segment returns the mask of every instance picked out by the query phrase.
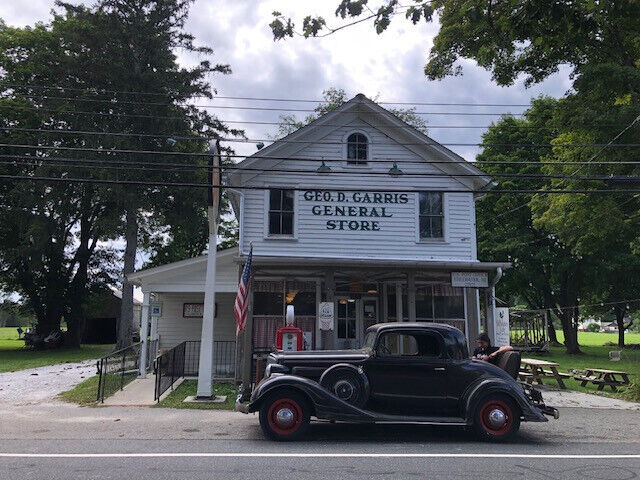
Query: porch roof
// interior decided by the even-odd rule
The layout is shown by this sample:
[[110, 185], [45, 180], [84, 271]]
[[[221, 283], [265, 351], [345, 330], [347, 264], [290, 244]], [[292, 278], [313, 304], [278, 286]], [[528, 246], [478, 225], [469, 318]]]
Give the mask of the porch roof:
[[[363, 269], [400, 268], [407, 270], [422, 270], [459, 271], [493, 272], [498, 268], [506, 269], [511, 267], [511, 262], [445, 261], [402, 259], [355, 258], [323, 257], [261, 256], [254, 255], [252, 259], [253, 264], [257, 266], [281, 266], [285, 268], [299, 268], [324, 266], [329, 267], [355, 267]], [[237, 256], [234, 261], [244, 264], [245, 256]]]

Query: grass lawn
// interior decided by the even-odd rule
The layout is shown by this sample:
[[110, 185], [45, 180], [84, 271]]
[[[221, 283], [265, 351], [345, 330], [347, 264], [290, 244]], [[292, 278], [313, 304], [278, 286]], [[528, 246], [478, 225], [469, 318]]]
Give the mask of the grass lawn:
[[[640, 402], [640, 350], [627, 348], [622, 351], [622, 360], [614, 362], [609, 360], [609, 350], [619, 350], [617, 346], [604, 345], [609, 342], [617, 342], [617, 334], [583, 332], [579, 332], [579, 341], [583, 355], [568, 355], [563, 347], [552, 347], [548, 354], [538, 354], [524, 353], [523, 356], [529, 358], [538, 358], [560, 364], [559, 371], [566, 372], [572, 369], [584, 369], [588, 367], [604, 369], [627, 371], [633, 375], [629, 378], [634, 386], [629, 388], [619, 387], [617, 393], [613, 393], [609, 387], [605, 387], [605, 390], [599, 392], [596, 385], [588, 384], [584, 387], [577, 381], [572, 378], [564, 380], [568, 389], [600, 394]], [[626, 345], [640, 344], [640, 334], [634, 333], [625, 335]], [[554, 386], [558, 386], [554, 379], [544, 379], [545, 383]], [[558, 339], [562, 342], [562, 332], [558, 332]]]
[[46, 350], [38, 351], [25, 348], [23, 340], [18, 340], [16, 328], [12, 327], [0, 327], [0, 373], [21, 370], [25, 369], [62, 363], [77, 362], [90, 359], [98, 358], [113, 350], [114, 344], [102, 345], [84, 345], [78, 349], [68, 349]]
[[227, 399], [225, 403], [216, 404], [184, 403], [183, 401], [187, 396], [196, 395], [197, 389], [197, 380], [185, 380], [172, 392], [164, 399], [153, 407], [169, 408], [198, 409], [234, 410], [237, 391], [236, 387], [230, 384], [214, 383], [214, 391], [216, 395], [222, 396], [226, 395]]
[[88, 405], [96, 403], [97, 390], [99, 377], [96, 375], [86, 379], [70, 390], [64, 392], [59, 395], [59, 398], [71, 403], [76, 403], [82, 405]]

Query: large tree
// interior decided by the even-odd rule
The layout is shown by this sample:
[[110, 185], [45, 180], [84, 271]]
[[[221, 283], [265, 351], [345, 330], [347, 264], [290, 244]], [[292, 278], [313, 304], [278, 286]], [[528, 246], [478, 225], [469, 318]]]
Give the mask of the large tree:
[[[118, 346], [123, 347], [131, 343], [133, 288], [125, 276], [134, 270], [139, 241], [162, 220], [171, 221], [197, 211], [207, 196], [197, 189], [162, 187], [165, 182], [206, 182], [207, 170], [194, 168], [162, 168], [163, 163], [182, 163], [185, 167], [206, 164], [207, 139], [231, 132], [219, 121], [188, 103], [192, 97], [213, 96], [207, 80], [211, 73], [229, 73], [229, 67], [203, 60], [190, 69], [178, 66], [176, 55], [178, 49], [205, 57], [211, 55], [211, 49], [194, 45], [193, 37], [182, 30], [191, 0], [101, 0], [92, 8], [60, 3], [61, 11], [50, 24], [26, 29], [3, 29], [5, 40], [13, 42], [3, 59], [10, 75], [3, 77], [5, 101], [26, 103], [28, 110], [21, 114], [37, 116], [36, 127], [54, 129], [55, 133], [27, 132], [19, 143], [47, 145], [45, 162], [38, 164], [37, 175], [77, 177], [112, 181], [143, 180], [159, 184], [127, 186], [65, 185], [57, 190], [54, 185], [23, 183], [2, 186], [29, 190], [42, 186], [33, 199], [21, 194], [11, 198], [23, 200], [22, 208], [34, 209], [39, 198], [43, 206], [39, 218], [25, 213], [24, 233], [10, 252], [17, 261], [41, 261], [28, 251], [44, 251], [42, 243], [54, 252], [50, 256], [58, 263], [31, 268], [47, 297], [35, 296], [30, 288], [31, 277], [13, 282], [12, 288], [29, 298], [42, 309], [52, 309], [53, 313], [39, 316], [56, 318], [51, 324], [59, 324], [61, 316], [68, 320], [81, 316], [81, 309], [72, 309], [73, 296], [82, 292], [81, 305], [87, 283], [97, 278], [104, 269], [83, 271], [60, 260], [61, 253], [96, 260], [95, 250], [76, 248], [77, 240], [68, 238], [69, 232], [82, 238], [82, 219], [78, 211], [85, 198], [89, 247], [98, 248], [104, 238], [124, 240], [123, 268], [120, 275], [123, 294]], [[29, 224], [41, 217], [47, 226], [55, 219], [56, 225], [36, 231]], [[108, 229], [99, 229], [94, 214], [108, 214]], [[48, 160], [63, 156], [75, 158], [76, 163], [56, 164]], [[62, 150], [65, 145], [88, 149], [81, 152]], [[26, 153], [43, 156], [39, 148]], [[66, 280], [61, 274], [69, 272], [75, 276]], [[74, 135], [62, 135], [57, 130], [68, 130]], [[11, 118], [6, 121], [14, 127], [16, 119]], [[36, 42], [42, 43], [50, 52], [40, 46], [32, 46]], [[186, 155], [172, 155], [163, 152], [180, 152]], [[54, 237], [55, 228], [62, 233]]]
[[[528, 308], [545, 310], [559, 318], [563, 329], [565, 346], [569, 353], [577, 353], [579, 349], [577, 341], [577, 312], [574, 307], [585, 288], [584, 277], [591, 267], [590, 259], [576, 256], [544, 226], [535, 224], [535, 218], [530, 205], [533, 194], [511, 195], [489, 194], [477, 204], [479, 256], [484, 260], [511, 261], [514, 267], [505, 271], [505, 278], [499, 285], [499, 295], [526, 304]], [[497, 185], [494, 190], [533, 190], [549, 188], [552, 181], [546, 177], [544, 166], [540, 161], [545, 159], [549, 150], [546, 146], [558, 133], [558, 125], [554, 118], [558, 102], [549, 98], [537, 99], [522, 118], [505, 117], [489, 128], [483, 136], [483, 151], [477, 157], [480, 168], [490, 174], [496, 174]], [[555, 330], [551, 321], [548, 326], [550, 340], [557, 342]], [[503, 164], [493, 162], [508, 162]]]

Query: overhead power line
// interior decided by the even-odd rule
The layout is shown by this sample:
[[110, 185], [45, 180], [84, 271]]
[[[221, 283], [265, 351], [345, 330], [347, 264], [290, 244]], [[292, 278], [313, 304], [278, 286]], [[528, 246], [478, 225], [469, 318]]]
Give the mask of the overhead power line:
[[[307, 145], [311, 144], [330, 145], [345, 145], [344, 141], [326, 141], [257, 139], [239, 138], [230, 138], [215, 136], [174, 136], [167, 134], [150, 134], [115, 132], [106, 132], [78, 130], [48, 129], [13, 127], [0, 127], [0, 130], [29, 132], [34, 133], [48, 133], [99, 136], [154, 138], [179, 140], [179, 139], [203, 141], [208, 141], [216, 139], [227, 142], [238, 143], [260, 143], [267, 142], [297, 144]], [[527, 147], [536, 148], [571, 147], [602, 147], [635, 148], [640, 147], [640, 143], [623, 143], [619, 144], [607, 143], [508, 143], [433, 142], [402, 142], [394, 141], [394, 144], [402, 146], [421, 146], [425, 145], [460, 146], [499, 147], [510, 147], [523, 148]], [[368, 142], [368, 145], [387, 145], [389, 142]]]
[[[129, 180], [115, 180], [86, 178], [52, 177], [1, 174], [0, 179], [53, 182], [81, 183], [116, 185], [161, 186], [199, 188], [232, 188], [238, 190], [270, 190], [276, 187], [262, 186], [243, 186], [197, 183], [167, 182]], [[471, 193], [494, 194], [530, 194], [534, 193], [549, 194], [620, 194], [639, 193], [640, 189], [602, 189], [546, 190], [542, 191], [531, 189], [497, 190], [441, 189], [446, 193]], [[397, 189], [389, 188], [385, 189], [331, 188], [313, 187], [309, 186], [304, 188], [296, 187], [287, 188], [287, 190], [300, 191], [353, 192], [372, 193], [415, 193], [421, 190]]]
[[[334, 176], [336, 175], [351, 176], [355, 175], [359, 177], [368, 176], [390, 176], [389, 172], [381, 171], [341, 171], [335, 170], [319, 174], [313, 169], [252, 168], [248, 167], [240, 167], [235, 164], [216, 167], [202, 164], [201, 165], [174, 163], [148, 162], [138, 162], [73, 158], [19, 156], [0, 154], [0, 158], [4, 158], [8, 160], [0, 160], [1, 165], [81, 168], [123, 170], [171, 172], [185, 172], [216, 169], [226, 172], [233, 172], [237, 171], [248, 172], [295, 174], [309, 174], [315, 177], [322, 175]], [[480, 174], [467, 173], [463, 174], [420, 172], [404, 172], [398, 177], [439, 178], [462, 178], [485, 177], [521, 179], [556, 179], [567, 178], [567, 175], [502, 173]], [[577, 180], [590, 181], [606, 181], [612, 178], [606, 175], [598, 176], [572, 177]]]
[[[152, 155], [162, 155], [182, 157], [209, 157], [210, 153], [200, 152], [189, 152], [158, 150], [115, 149], [92, 147], [77, 147], [46, 145], [0, 143], [0, 147], [5, 147], [25, 149], [44, 150], [77, 151], [103, 153], [118, 153]], [[344, 163], [350, 160], [345, 159], [290, 157], [251, 155], [226, 154], [225, 157], [232, 158], [263, 159], [320, 162], [335, 162]], [[475, 163], [464, 160], [460, 161], [432, 161], [424, 160], [420, 161], [389, 159], [369, 159], [365, 163], [386, 163], [427, 164], [432, 163], [455, 164], [462, 164], [478, 168], [481, 164], [489, 164], [494, 162], [489, 162]], [[505, 163], [510, 164], [522, 164], [529, 163], [537, 165], [543, 164], [543, 162], [518, 162], [514, 161]], [[600, 162], [603, 164], [629, 164], [628, 161], [614, 162]], [[554, 165], [562, 165], [567, 163], [555, 162], [545, 162], [545, 164]], [[434, 142], [433, 144], [426, 143], [423, 145], [431, 145], [435, 146], [442, 145]], [[640, 144], [629, 144], [630, 146], [634, 145], [640, 147]], [[640, 163], [633, 160], [631, 164]], [[586, 161], [587, 164], [592, 162]]]
[[[238, 106], [234, 105], [208, 105], [185, 104], [181, 105], [169, 105], [175, 107], [188, 107], [212, 109], [235, 110], [262, 111], [290, 112], [303, 113], [317, 113], [315, 109], [286, 108], [274, 107]], [[519, 116], [524, 113], [512, 112], [423, 112], [412, 111], [411, 113], [415, 115], [459, 116], [501, 116], [506, 115]], [[339, 114], [365, 113], [368, 115], [386, 115], [386, 112], [359, 111], [358, 109], [347, 112], [333, 112]], [[75, 99], [63, 97], [45, 97], [51, 99], [69, 101], [78, 101], [83, 99]], [[120, 104], [128, 104], [132, 102], [121, 101], [123, 102], [107, 102], [111, 106], [116, 107]], [[86, 101], [98, 102], [98, 99], [87, 99]]]
[[[20, 85], [6, 85], [3, 87], [13, 89], [20, 88], [61, 91], [72, 91], [83, 92], [91, 94], [106, 95], [107, 93], [129, 95], [158, 96], [166, 98], [170, 98], [170, 94], [164, 93], [142, 92], [129, 92], [113, 90], [107, 90], [99, 88], [95, 89], [84, 89], [80, 88], [56, 86]], [[438, 106], [468, 106], [473, 107], [477, 106], [486, 107], [530, 107], [531, 103], [510, 104], [508, 103], [476, 103], [466, 102], [462, 103], [450, 102], [418, 102], [396, 101], [385, 101], [373, 100], [376, 104], [397, 105]], [[312, 103], [317, 104], [326, 103], [326, 99], [302, 99], [246, 96], [235, 96], [213, 95], [211, 97], [203, 95], [195, 95], [191, 98], [209, 98], [231, 100], [258, 101], [283, 102], [296, 103]], [[98, 91], [107, 92], [103, 94], [98, 93]]]

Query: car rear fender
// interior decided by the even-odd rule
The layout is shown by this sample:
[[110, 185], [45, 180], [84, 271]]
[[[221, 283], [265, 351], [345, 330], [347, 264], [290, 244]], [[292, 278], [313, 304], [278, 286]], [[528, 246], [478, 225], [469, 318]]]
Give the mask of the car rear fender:
[[526, 396], [521, 386], [515, 381], [511, 382], [498, 378], [485, 378], [478, 381], [468, 387], [460, 403], [462, 410], [461, 415], [469, 425], [473, 423], [474, 414], [478, 405], [483, 398], [490, 394], [503, 394], [508, 396], [518, 405], [522, 412], [522, 416], [525, 421], [546, 422], [546, 418], [540, 411]]
[[277, 390], [293, 390], [299, 392], [307, 397], [313, 409], [313, 414], [318, 418], [347, 421], [352, 420], [361, 422], [373, 417], [370, 413], [360, 409], [338, 398], [316, 382], [307, 378], [286, 374], [273, 376], [259, 383], [252, 394], [250, 402], [247, 408], [248, 413], [258, 411], [264, 399]]

